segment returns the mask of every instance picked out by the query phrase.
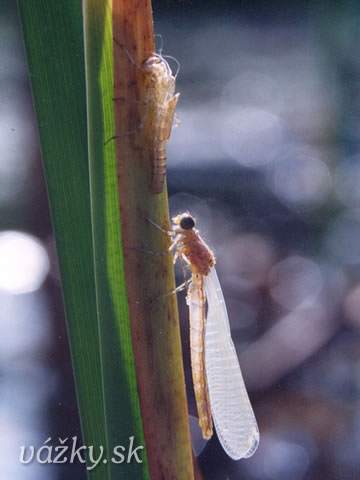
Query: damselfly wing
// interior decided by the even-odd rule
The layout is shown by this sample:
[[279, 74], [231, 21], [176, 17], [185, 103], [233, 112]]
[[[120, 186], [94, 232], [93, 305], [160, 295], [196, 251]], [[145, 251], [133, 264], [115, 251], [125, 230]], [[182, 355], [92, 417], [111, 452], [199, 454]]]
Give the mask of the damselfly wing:
[[259, 431], [250, 401], [246, 390], [236, 352], [231, 336], [227, 311], [222, 291], [215, 268], [213, 266], [209, 274], [204, 277], [205, 290], [208, 308], [206, 319], [205, 338], [205, 362], [211, 409], [213, 419], [218, 437], [223, 448], [230, 457], [236, 460], [252, 456], [259, 444]]
[[[212, 417], [221, 444], [228, 455], [235, 460], [250, 457], [255, 451], [259, 442], [259, 431], [242, 376], [235, 348], [232, 341], [227, 311], [220, 284], [215, 269], [215, 258], [213, 253], [200, 236], [195, 227], [195, 222], [192, 216], [187, 212], [173, 218], [174, 231], [177, 235], [173, 245], [177, 251], [177, 255], [183, 257], [188, 264], [192, 273], [191, 283], [188, 289], [187, 298], [190, 314], [190, 335], [191, 357], [193, 380], [200, 425], [204, 438], [210, 438], [212, 434]], [[205, 305], [207, 301], [207, 313], [205, 316]]]

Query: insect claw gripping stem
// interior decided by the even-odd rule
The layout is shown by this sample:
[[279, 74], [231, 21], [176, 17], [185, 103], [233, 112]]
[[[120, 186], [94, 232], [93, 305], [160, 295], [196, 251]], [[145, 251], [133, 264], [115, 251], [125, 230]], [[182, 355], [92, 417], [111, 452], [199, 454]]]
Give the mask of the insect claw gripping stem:
[[104, 146], [106, 145], [113, 140], [115, 140], [122, 137], [134, 134], [138, 132], [138, 128], [137, 130], [132, 130], [119, 135], [115, 135], [109, 139], [104, 142]]
[[138, 251], [152, 255], [157, 256], [164, 256], [172, 251], [176, 246], [178, 241], [176, 240], [171, 244], [169, 248], [162, 252], [156, 252], [139, 247], [135, 247], [124, 245], [123, 247], [127, 249], [131, 249], [137, 251]]
[[137, 64], [127, 48], [122, 44], [118, 42], [118, 41], [114, 36], [113, 38], [114, 42], [123, 50], [129, 59], [132, 64], [138, 69], [143, 72], [145, 71], [141, 66]]
[[134, 134], [139, 132], [144, 128], [149, 108], [150, 99], [146, 99], [145, 101], [142, 101], [134, 99], [128, 99], [124, 97], [115, 97], [114, 96], [113, 101], [127, 101], [132, 102], [138, 104], [145, 105], [145, 111], [142, 119], [137, 129], [131, 130], [118, 135], [115, 135], [109, 139], [103, 144], [106, 145], [111, 141], [119, 138]]
[[[123, 245], [123, 248], [130, 249], [157, 256], [163, 256], [169, 253], [176, 248], [180, 240], [179, 234], [178, 236], [176, 232], [172, 231], [168, 231], [164, 229], [159, 225], [158, 224], [147, 217], [143, 215], [142, 214], [142, 218], [161, 231], [165, 234], [169, 236], [170, 236], [177, 235], [169, 247], [170, 248], [168, 248], [162, 252], [157, 252], [149, 250], [139, 247], [135, 247], [131, 246]], [[177, 258], [178, 253], [176, 251], [175, 257]]]
[[156, 228], [158, 229], [167, 235], [171, 236], [176, 235], [176, 232], [163, 229], [162, 227], [152, 220], [147, 217], [143, 215], [142, 218], [148, 222]]
[[173, 290], [167, 293], [160, 295], [153, 300], [149, 305], [149, 308], [151, 308], [155, 302], [156, 303], [159, 299], [172, 295], [173, 295], [185, 289], [187, 290], [187, 285], [185, 281], [184, 283], [180, 285]]

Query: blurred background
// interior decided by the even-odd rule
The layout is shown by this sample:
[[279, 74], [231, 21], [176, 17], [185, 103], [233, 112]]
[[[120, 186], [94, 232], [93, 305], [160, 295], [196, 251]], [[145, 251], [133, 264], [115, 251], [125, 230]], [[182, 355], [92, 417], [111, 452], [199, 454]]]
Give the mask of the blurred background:
[[[355, 1], [330, 2], [262, 1], [187, 1], [153, 0], [155, 32], [163, 35], [164, 53], [174, 56], [182, 63], [176, 87], [181, 94], [178, 109], [181, 125], [173, 130], [168, 149], [168, 185], [171, 215], [188, 209], [197, 219], [198, 228], [217, 256], [217, 269], [228, 307], [233, 337], [260, 429], [261, 443], [254, 457], [234, 463], [223, 452], [215, 436], [198, 457], [205, 479], [347, 480], [360, 478], [360, 65], [360, 5]], [[0, 450], [0, 479], [86, 479], [83, 465], [20, 465], [19, 446], [42, 445], [46, 439], [79, 435], [79, 424], [57, 264], [30, 90], [15, 1], [3, 0], [0, 6]], [[183, 294], [179, 298], [190, 413], [195, 414], [189, 361], [188, 313]]]

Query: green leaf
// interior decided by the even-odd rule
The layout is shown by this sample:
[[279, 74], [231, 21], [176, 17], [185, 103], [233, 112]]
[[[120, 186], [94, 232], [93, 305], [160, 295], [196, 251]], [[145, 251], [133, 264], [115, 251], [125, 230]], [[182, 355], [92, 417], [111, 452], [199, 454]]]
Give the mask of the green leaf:
[[[115, 148], [115, 142], [106, 143], [114, 134], [113, 86], [112, 31], [111, 3], [107, 0], [90, 0], [85, 2], [85, 37], [89, 146], [90, 172], [90, 186], [92, 206], [93, 238], [96, 279], [96, 285], [102, 365], [104, 378], [104, 394], [108, 447], [111, 452], [116, 445], [128, 445], [130, 436], [135, 436], [135, 445], [145, 445], [143, 436], [132, 347], [121, 238]], [[137, 463], [134, 457], [131, 464], [124, 464], [121, 469], [112, 463], [109, 468], [128, 478], [149, 478], [145, 453], [143, 449], [140, 456], [144, 463]]]
[[[84, 445], [93, 446], [98, 456], [100, 446], [107, 447], [108, 461], [111, 457], [113, 445], [123, 445], [128, 452], [129, 438], [134, 436], [134, 447], [144, 444], [138, 403], [124, 280], [117, 194], [114, 149], [110, 148], [103, 152], [103, 141], [97, 142], [95, 135], [91, 137], [91, 191], [89, 172], [86, 93], [82, 10], [80, 1], [66, 0], [60, 1], [19, 0], [18, 4], [28, 62], [44, 166], [61, 273], [62, 284], [82, 428]], [[92, 136], [98, 127], [100, 132], [112, 131], [111, 94], [112, 59], [111, 36], [104, 34], [112, 25], [105, 2], [98, 2], [97, 17], [88, 17], [91, 31], [87, 37], [91, 45], [88, 54], [89, 109], [92, 113], [89, 122]], [[139, 455], [144, 463], [131, 462], [118, 465], [102, 462], [88, 473], [90, 479], [106, 479], [115, 478], [149, 478], [145, 453], [143, 449]], [[102, 104], [103, 94], [107, 100]]]

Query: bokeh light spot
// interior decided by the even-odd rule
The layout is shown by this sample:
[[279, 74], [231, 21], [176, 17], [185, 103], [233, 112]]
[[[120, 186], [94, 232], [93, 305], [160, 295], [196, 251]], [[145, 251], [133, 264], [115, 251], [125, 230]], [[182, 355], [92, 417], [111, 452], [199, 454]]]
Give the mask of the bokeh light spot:
[[0, 291], [13, 294], [21, 294], [37, 290], [40, 287], [47, 275], [49, 270], [49, 260], [45, 249], [36, 238], [26, 233], [15, 231], [4, 231], [0, 233]]

